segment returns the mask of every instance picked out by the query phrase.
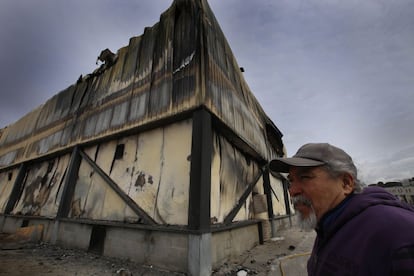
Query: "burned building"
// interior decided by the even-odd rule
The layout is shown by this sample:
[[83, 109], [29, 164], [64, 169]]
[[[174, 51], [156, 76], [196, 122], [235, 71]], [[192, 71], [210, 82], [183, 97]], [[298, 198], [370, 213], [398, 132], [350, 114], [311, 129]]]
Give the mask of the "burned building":
[[280, 221], [291, 213], [285, 185], [279, 176], [269, 174], [266, 163], [274, 157], [284, 155], [282, 134], [265, 113], [246, 83], [234, 56], [206, 0], [175, 0], [154, 26], [146, 28], [141, 36], [131, 38], [128, 45], [118, 50], [107, 63], [54, 96], [46, 102], [0, 132], [0, 231], [10, 233], [23, 226], [43, 225], [43, 240], [64, 246], [97, 251], [103, 255], [128, 258], [136, 262], [196, 275], [209, 275], [212, 269], [231, 257], [251, 248], [256, 244], [272, 235]]

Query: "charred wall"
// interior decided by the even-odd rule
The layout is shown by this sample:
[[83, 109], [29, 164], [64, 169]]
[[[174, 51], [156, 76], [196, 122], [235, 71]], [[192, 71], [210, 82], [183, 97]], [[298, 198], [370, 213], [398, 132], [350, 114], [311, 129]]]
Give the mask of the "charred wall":
[[[256, 229], [259, 222], [290, 214], [288, 198], [282, 179], [269, 175], [266, 164], [272, 157], [283, 154], [282, 134], [266, 115], [247, 85], [228, 44], [206, 0], [176, 0], [155, 25], [146, 28], [141, 36], [131, 38], [128, 45], [118, 50], [113, 64], [104, 64], [17, 121], [0, 132], [0, 211], [9, 230], [21, 222], [45, 220], [50, 221], [47, 237], [54, 235], [57, 242], [69, 245], [77, 230], [83, 236], [78, 245], [84, 249], [99, 229], [110, 236], [99, 236], [97, 246], [109, 254], [115, 254], [124, 248], [112, 248], [111, 241], [124, 238], [119, 236], [123, 228], [133, 229], [131, 236], [159, 236], [168, 241], [168, 232], [177, 234], [181, 250], [191, 252], [182, 263], [196, 270], [194, 264], [202, 261], [202, 256], [195, 261], [192, 250], [200, 249], [214, 252], [213, 261], [218, 262], [235, 251], [221, 253], [220, 240], [228, 238], [233, 228], [250, 239], [240, 247], [240, 237], [231, 237], [235, 248], [247, 249], [257, 240]], [[155, 242], [145, 239], [144, 256]], [[168, 254], [174, 254], [174, 245], [160, 241], [161, 246], [167, 244]], [[130, 248], [129, 254], [134, 254], [136, 248]], [[105, 243], [113, 252], [103, 246], [100, 242]]]

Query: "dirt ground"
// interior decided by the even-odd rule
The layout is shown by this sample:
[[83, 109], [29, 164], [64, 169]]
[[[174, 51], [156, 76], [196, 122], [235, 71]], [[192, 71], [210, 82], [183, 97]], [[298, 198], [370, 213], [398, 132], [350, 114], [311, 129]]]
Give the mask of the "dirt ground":
[[[139, 265], [130, 261], [113, 258], [109, 258], [92, 253], [78, 250], [61, 248], [57, 246], [41, 242], [39, 243], [24, 242], [10, 239], [10, 235], [0, 234], [0, 275], [60, 275], [64, 276], [71, 275], [119, 275], [124, 276], [135, 275], [185, 275], [185, 274], [162, 270], [156, 268], [151, 266]], [[220, 267], [214, 270], [212, 274], [216, 276], [223, 275], [276, 275], [275, 271], [279, 266], [278, 260], [287, 256], [298, 254], [299, 255], [310, 251], [314, 237], [314, 232], [305, 232], [297, 228], [292, 228], [278, 232], [278, 236], [264, 243], [225, 263]]]

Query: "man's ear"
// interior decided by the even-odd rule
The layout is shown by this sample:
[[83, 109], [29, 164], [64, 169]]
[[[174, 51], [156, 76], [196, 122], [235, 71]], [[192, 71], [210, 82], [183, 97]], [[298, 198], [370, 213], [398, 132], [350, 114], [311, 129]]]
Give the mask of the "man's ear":
[[345, 196], [350, 194], [354, 191], [355, 187], [355, 183], [354, 179], [352, 175], [348, 173], [344, 173], [342, 177], [342, 184]]

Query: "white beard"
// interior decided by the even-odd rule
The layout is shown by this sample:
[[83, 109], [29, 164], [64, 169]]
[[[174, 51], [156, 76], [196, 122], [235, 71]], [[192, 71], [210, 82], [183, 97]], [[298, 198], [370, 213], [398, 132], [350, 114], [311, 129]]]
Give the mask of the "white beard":
[[304, 217], [302, 213], [298, 210], [299, 216], [299, 224], [303, 230], [308, 231], [310, 231], [316, 228], [317, 224], [317, 218], [312, 204], [310, 200], [301, 195], [294, 197], [291, 198], [293, 204], [298, 203], [304, 204], [310, 207], [311, 211], [307, 217]]
[[317, 218], [313, 208], [313, 206], [312, 205], [312, 210], [307, 217], [304, 218], [302, 213], [299, 212], [299, 224], [302, 229], [306, 231], [310, 231], [315, 229], [317, 225]]

